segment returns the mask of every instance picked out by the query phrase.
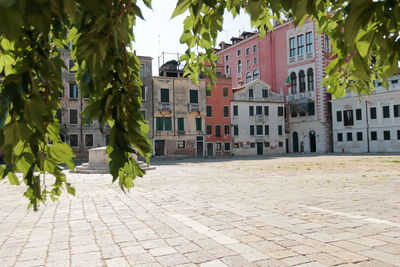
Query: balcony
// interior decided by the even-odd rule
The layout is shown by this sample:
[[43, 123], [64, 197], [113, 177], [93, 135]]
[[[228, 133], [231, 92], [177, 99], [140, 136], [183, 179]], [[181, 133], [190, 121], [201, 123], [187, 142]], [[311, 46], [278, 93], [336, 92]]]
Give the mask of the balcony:
[[303, 55], [299, 55], [297, 58], [297, 61], [301, 61], [305, 58], [304, 57]]
[[185, 135], [185, 131], [183, 130], [178, 130], [177, 132], [178, 136], [180, 136]]
[[162, 102], [161, 104], [160, 102], [160, 106], [159, 110], [162, 111], [171, 111], [171, 103]]
[[258, 123], [264, 123], [264, 116], [261, 114], [257, 114], [255, 117], [255, 122]]
[[200, 105], [197, 103], [190, 103], [189, 106], [189, 112], [200, 112]]
[[315, 98], [315, 91], [306, 91], [308, 92], [304, 92], [293, 94], [291, 94], [287, 96], [287, 100], [288, 102], [305, 98]]

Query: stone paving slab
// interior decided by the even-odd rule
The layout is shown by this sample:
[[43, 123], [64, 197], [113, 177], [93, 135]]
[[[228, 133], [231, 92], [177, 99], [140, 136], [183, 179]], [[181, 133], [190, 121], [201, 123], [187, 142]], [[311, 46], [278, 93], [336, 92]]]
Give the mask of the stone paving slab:
[[[123, 194], [117, 185], [111, 184], [111, 176], [104, 174], [89, 175], [68, 173], [68, 178], [76, 187], [77, 197], [63, 195], [59, 202], [45, 204], [37, 213], [27, 210], [27, 202], [22, 196], [24, 188], [11, 186], [5, 181], [0, 181], [0, 266], [202, 266], [206, 267], [237, 266], [400, 266], [400, 168], [390, 162], [400, 160], [399, 156], [370, 157], [364, 156], [324, 156], [320, 157], [249, 158], [168, 160], [153, 163], [158, 166], [143, 178], [136, 181], [136, 187], [127, 194]], [[359, 168], [356, 162], [370, 162], [374, 162], [381, 174]]]

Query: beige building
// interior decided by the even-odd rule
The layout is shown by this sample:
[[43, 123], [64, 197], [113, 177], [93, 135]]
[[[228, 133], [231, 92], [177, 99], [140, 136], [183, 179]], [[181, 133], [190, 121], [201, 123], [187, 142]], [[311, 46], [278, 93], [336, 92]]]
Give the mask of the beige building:
[[205, 153], [204, 143], [205, 145], [205, 122], [206, 100], [206, 88], [205, 83], [202, 79], [198, 85], [194, 84], [189, 78], [182, 77], [183, 73], [179, 68], [177, 61], [169, 61], [160, 68], [160, 76], [153, 78], [153, 128], [154, 156], [161, 156], [165, 155], [172, 156], [203, 156]]
[[334, 152], [348, 152], [352, 153], [371, 152], [400, 152], [400, 74], [388, 79], [389, 85], [388, 89], [383, 88], [380, 83], [376, 82], [376, 87], [374, 92], [369, 96], [359, 98], [356, 93], [349, 92], [346, 97], [332, 100]]
[[231, 102], [232, 118], [231, 116], [232, 126], [233, 148], [233, 154], [238, 155], [258, 155], [278, 153], [284, 153], [286, 149], [285, 138], [285, 128], [284, 105], [285, 107], [284, 97], [271, 91], [271, 86], [260, 80], [256, 80], [246, 84], [238, 89], [234, 90], [233, 98]]

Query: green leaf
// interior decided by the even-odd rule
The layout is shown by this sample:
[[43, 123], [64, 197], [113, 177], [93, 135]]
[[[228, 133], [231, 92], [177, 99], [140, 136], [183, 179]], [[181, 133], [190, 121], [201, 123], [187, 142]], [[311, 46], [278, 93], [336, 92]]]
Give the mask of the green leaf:
[[176, 8], [175, 8], [171, 17], [172, 18], [173, 18], [179, 15], [185, 13], [183, 12], [187, 11], [191, 4], [191, 0], [178, 0], [178, 2]]
[[8, 178], [11, 185], [20, 185], [19, 179], [18, 179], [17, 175], [13, 172], [9, 172], [8, 174]]

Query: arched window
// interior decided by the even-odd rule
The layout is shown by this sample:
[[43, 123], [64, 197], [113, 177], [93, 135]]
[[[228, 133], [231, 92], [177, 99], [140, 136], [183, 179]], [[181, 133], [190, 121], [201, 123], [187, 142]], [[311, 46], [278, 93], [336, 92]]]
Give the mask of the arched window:
[[253, 72], [253, 80], [258, 80], [259, 78], [259, 70], [257, 69], [256, 68]]
[[247, 72], [246, 75], [246, 84], [251, 82], [252, 81], [252, 77], [250, 72]]
[[292, 72], [290, 76], [291, 82], [291, 92], [292, 94], [296, 94], [297, 92], [297, 76], [295, 72]]
[[242, 69], [242, 65], [241, 60], [238, 60], [237, 63], [237, 73], [241, 73]]
[[311, 68], [310, 67], [307, 71], [307, 77], [308, 91], [314, 91], [314, 80], [313, 69]]
[[300, 70], [299, 73], [299, 91], [301, 92], [305, 92], [306, 85], [305, 80], [305, 74], [303, 70]]
[[226, 65], [225, 70], [225, 75], [228, 77], [230, 77], [230, 69], [229, 65]]

